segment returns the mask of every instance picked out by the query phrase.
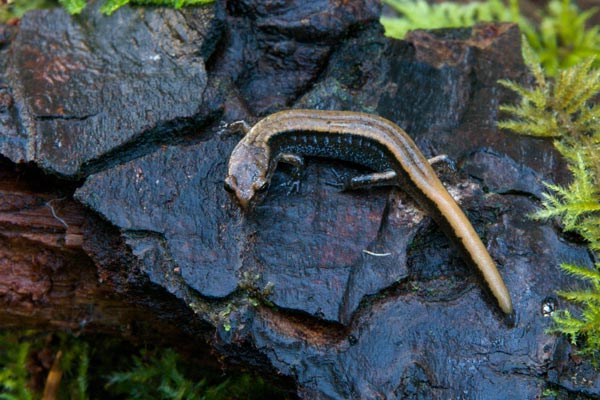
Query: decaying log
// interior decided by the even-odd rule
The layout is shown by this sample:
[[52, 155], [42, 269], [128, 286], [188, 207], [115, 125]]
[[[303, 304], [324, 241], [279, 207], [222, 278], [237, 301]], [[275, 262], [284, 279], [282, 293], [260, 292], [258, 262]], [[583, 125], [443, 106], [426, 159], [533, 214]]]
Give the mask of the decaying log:
[[[0, 305], [0, 327], [7, 328], [61, 330], [79, 334], [88, 332], [116, 335], [137, 343], [150, 342], [178, 347], [206, 351], [205, 341], [197, 339], [210, 333], [209, 327], [192, 318], [193, 313], [188, 311], [163, 290], [151, 284], [135, 266], [137, 262], [130, 255], [116, 230], [72, 199], [74, 184], [46, 176], [32, 166], [16, 166], [4, 158], [0, 163]], [[122, 270], [124, 264], [134, 268]]]
[[[222, 359], [289, 377], [303, 398], [536, 398], [548, 387], [579, 394], [600, 395], [599, 377], [593, 370], [572, 364], [568, 342], [544, 332], [551, 322], [541, 306], [558, 302], [555, 290], [576, 284], [557, 268], [562, 260], [592, 265], [584, 245], [566, 240], [554, 226], [530, 221], [526, 216], [537, 206], [545, 180], [564, 183], [569, 177], [551, 143], [496, 130], [498, 104], [515, 99], [497, 83], [498, 79], [529, 80], [520, 55], [520, 32], [512, 24], [483, 24], [472, 28], [413, 32], [401, 41], [383, 37], [377, 1], [308, 0], [288, 2], [241, 0], [182, 10], [123, 8], [108, 18], [100, 14], [96, 3], [75, 18], [58, 9], [29, 13], [16, 27], [0, 26], [0, 153], [6, 158], [1, 162], [0, 233], [0, 327], [24, 326], [113, 333], [132, 338], [195, 346], [195, 351], [215, 350]], [[339, 193], [329, 182], [366, 171], [360, 167], [333, 160], [309, 159], [300, 191], [289, 193], [290, 171], [280, 167], [262, 204], [245, 214], [222, 188], [228, 157], [238, 138], [219, 134], [222, 123], [243, 119], [251, 123], [270, 112], [291, 107], [368, 111], [390, 119], [406, 129], [427, 156], [444, 153], [457, 163], [457, 170], [440, 168], [441, 178], [464, 209], [496, 261], [513, 299], [517, 315], [515, 325], [507, 324], [475, 270], [468, 268], [440, 229], [398, 187]], [[586, 376], [586, 385], [573, 384], [573, 376]]]

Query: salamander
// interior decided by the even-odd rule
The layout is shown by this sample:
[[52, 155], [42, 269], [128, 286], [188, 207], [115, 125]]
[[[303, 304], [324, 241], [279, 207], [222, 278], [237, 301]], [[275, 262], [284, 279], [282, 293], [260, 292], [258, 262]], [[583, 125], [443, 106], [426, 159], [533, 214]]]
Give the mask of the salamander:
[[465, 261], [478, 269], [487, 283], [501, 310], [507, 314], [513, 314], [512, 300], [497, 267], [468, 219], [441, 182], [428, 161], [405, 131], [387, 119], [375, 115], [359, 112], [292, 109], [278, 112], [265, 117], [248, 130], [231, 154], [225, 188], [234, 194], [242, 208], [247, 209], [258, 201], [260, 192], [265, 192], [279, 161], [287, 162], [297, 166], [303, 165], [302, 156], [310, 156], [334, 158], [356, 163], [372, 169], [374, 173], [353, 178], [345, 186], [350, 189], [377, 184], [399, 185], [429, 214], [458, 248]]

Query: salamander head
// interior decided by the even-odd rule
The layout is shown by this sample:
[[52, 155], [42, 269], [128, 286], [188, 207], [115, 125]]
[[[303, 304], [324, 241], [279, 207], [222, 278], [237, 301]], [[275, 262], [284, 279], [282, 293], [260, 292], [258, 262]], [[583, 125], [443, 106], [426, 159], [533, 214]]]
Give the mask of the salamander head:
[[225, 189], [234, 194], [242, 208], [246, 209], [258, 200], [257, 194], [266, 190], [269, 183], [269, 157], [267, 148], [248, 145], [242, 141], [235, 147], [230, 158], [228, 174], [225, 180]]

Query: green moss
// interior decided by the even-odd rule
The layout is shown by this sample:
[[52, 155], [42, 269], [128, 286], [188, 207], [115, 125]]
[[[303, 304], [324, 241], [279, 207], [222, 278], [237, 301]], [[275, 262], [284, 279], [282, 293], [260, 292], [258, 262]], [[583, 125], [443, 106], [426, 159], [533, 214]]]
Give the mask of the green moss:
[[482, 21], [503, 21], [517, 23], [532, 47], [539, 56], [548, 76], [554, 76], [560, 68], [571, 67], [587, 57], [597, 57], [600, 52], [600, 27], [586, 28], [586, 22], [598, 9], [591, 9], [583, 13], [569, 0], [550, 0], [547, 9], [540, 14], [541, 21], [537, 27], [523, 16], [519, 7], [518, 0], [508, 0], [508, 7], [500, 0], [491, 0], [461, 4], [446, 2], [430, 5], [424, 0], [383, 0], [400, 15], [396, 18], [382, 17], [381, 21], [388, 36], [402, 39], [408, 30], [421, 29], [431, 29], [447, 27], [461, 27], [470, 26]]
[[11, 334], [0, 334], [0, 399], [5, 400], [28, 400], [33, 398], [29, 385], [29, 372], [26, 367], [31, 345], [29, 341]]
[[383, 2], [396, 11], [401, 16], [396, 18], [388, 17], [381, 17], [380, 21], [384, 27], [386, 36], [402, 39], [409, 30], [422, 29], [453, 28], [471, 26], [481, 21], [512, 21], [518, 13], [518, 5], [516, 0], [511, 0], [511, 7], [506, 7], [502, 0], [489, 0], [485, 2], [458, 3], [448, 2], [430, 4], [425, 0], [384, 0]]
[[[127, 4], [136, 5], [164, 6], [168, 7], [179, 8], [187, 6], [190, 6], [206, 4], [213, 2], [215, 0], [105, 0], [101, 8], [102, 13], [109, 15], [116, 11], [119, 8]], [[68, 12], [72, 14], [78, 14], [85, 8], [87, 0], [58, 0]]]
[[[221, 371], [208, 370], [185, 361], [171, 349], [160, 348], [139, 350], [127, 343], [113, 339], [100, 337], [75, 337], [64, 334], [49, 334], [37, 332], [17, 332], [0, 332], [0, 400], [24, 400], [41, 398], [46, 377], [49, 357], [61, 353], [60, 368], [62, 374], [57, 395], [57, 400], [83, 400], [101, 398], [151, 399], [161, 400], [182, 399], [193, 400], [197, 399], [212, 400], [242, 398], [247, 399], [286, 399], [285, 393], [265, 381], [261, 377], [248, 373], [240, 373], [223, 376]], [[121, 370], [115, 372], [115, 365]]]
[[581, 304], [581, 315], [574, 315], [568, 310], [561, 310], [553, 316], [556, 325], [550, 331], [569, 336], [573, 344], [581, 346], [580, 351], [585, 354], [590, 354], [597, 363], [600, 349], [600, 270], [600, 263], [596, 263], [596, 269], [592, 270], [579, 266], [568, 264], [562, 264], [561, 267], [568, 273], [582, 280], [589, 282], [590, 286], [585, 290], [562, 292], [558, 293], [568, 300]]
[[107, 386], [114, 394], [124, 394], [133, 399], [200, 399], [206, 388], [206, 379], [195, 382], [189, 379], [181, 372], [178, 364], [179, 358], [176, 353], [168, 349], [159, 354], [151, 354], [147, 351], [143, 350], [140, 357], [135, 356], [133, 360], [134, 366], [129, 371], [113, 373], [110, 378]]
[[76, 400], [84, 400], [88, 399], [89, 387], [89, 378], [88, 374], [90, 365], [90, 347], [87, 342], [69, 335], [58, 335], [59, 341], [59, 347], [62, 355], [60, 367], [64, 375], [62, 382], [60, 394], [62, 398]]
[[572, 66], [589, 57], [597, 57], [600, 52], [600, 27], [596, 26], [587, 29], [586, 24], [589, 18], [597, 12], [599, 8], [593, 8], [583, 12], [570, 0], [551, 0], [542, 16], [539, 28], [533, 31], [529, 30], [524, 30], [529, 42], [539, 55], [542, 64], [550, 76], [554, 76], [559, 70]]
[[[89, 0], [9, 0], [0, 2], [0, 24], [14, 18], [21, 18], [26, 12], [34, 9], [49, 8], [55, 7], [59, 4], [63, 6], [70, 14], [79, 14], [85, 7]], [[111, 14], [121, 7], [128, 4], [134, 5], [155, 6], [163, 6], [177, 8], [211, 3], [215, 0], [104, 0], [101, 11], [107, 15]]]
[[550, 184], [546, 184], [550, 192], [544, 195], [543, 208], [533, 216], [538, 219], [560, 218], [565, 230], [575, 232], [583, 236], [589, 243], [592, 250], [596, 251], [600, 250], [600, 126], [597, 122], [600, 118], [600, 105], [592, 103], [592, 99], [600, 92], [600, 69], [593, 68], [593, 58], [589, 58], [574, 66], [560, 71], [555, 80], [548, 80], [544, 75], [539, 59], [527, 42], [523, 41], [523, 52], [524, 58], [536, 81], [535, 87], [528, 89], [508, 80], [499, 82], [520, 95], [521, 100], [519, 105], [502, 105], [499, 109], [512, 115], [512, 119], [500, 122], [497, 126], [526, 135], [553, 138], [557, 149], [566, 160], [573, 175], [573, 182], [565, 187]]
[[[101, 9], [103, 13], [110, 15], [119, 8], [127, 4], [138, 5], [160, 6], [173, 7], [178, 9], [183, 7], [207, 4], [212, 2], [215, 0], [106, 0]], [[67, 1], [82, 1], [80, 0], [64, 0]]]
[[57, 4], [56, 0], [9, 0], [5, 1], [0, 1], [0, 23], [6, 22], [14, 18], [20, 18], [28, 11], [35, 9], [48, 8], [55, 7]]
[[15, 332], [7, 331], [0, 334], [0, 400], [23, 400], [41, 398], [42, 388], [36, 386], [36, 382], [42, 382], [45, 378], [47, 371], [42, 373], [38, 354], [53, 354], [61, 353], [60, 366], [63, 376], [61, 380], [59, 395], [59, 399], [75, 399], [84, 400], [88, 398], [87, 386], [88, 382], [89, 352], [88, 344], [81, 340], [65, 334], [50, 335], [33, 331], [23, 332]]
[[224, 380], [217, 384], [209, 383], [209, 379], [194, 380], [187, 376], [183, 371], [188, 369], [177, 354], [173, 350], [164, 349], [157, 352], [150, 352], [144, 349], [140, 355], [133, 358], [133, 365], [129, 370], [112, 374], [107, 385], [110, 392], [115, 395], [124, 394], [129, 399], [182, 400], [220, 400], [242, 398], [249, 399], [276, 398], [283, 399], [283, 394], [260, 378], [249, 374], [237, 375]]
[[[551, 138], [560, 154], [565, 158], [572, 174], [572, 182], [566, 186], [545, 183], [548, 190], [542, 200], [542, 208], [531, 217], [538, 219], [557, 218], [561, 223], [564, 230], [573, 232], [584, 238], [597, 257], [600, 250], [600, 123], [600, 106], [594, 103], [594, 99], [600, 92], [600, 70], [594, 67], [594, 58], [588, 58], [576, 65], [559, 71], [555, 80], [546, 78], [537, 53], [523, 39], [523, 57], [535, 80], [534, 88], [527, 88], [510, 81], [500, 81], [503, 85], [518, 93], [521, 99], [519, 105], [504, 105], [500, 108], [513, 118], [500, 122], [497, 126], [526, 135]], [[549, 331], [568, 335], [574, 343], [580, 345], [581, 352], [597, 357], [600, 353], [600, 262], [592, 269], [565, 263], [560, 266], [567, 273], [587, 283], [587, 289], [575, 291], [563, 291], [558, 293], [563, 297], [580, 305], [582, 313], [575, 315], [565, 309], [557, 312], [553, 315], [555, 326]]]
[[81, 12], [85, 6], [86, 5], [85, 0], [58, 0], [61, 5], [71, 14], [77, 14]]

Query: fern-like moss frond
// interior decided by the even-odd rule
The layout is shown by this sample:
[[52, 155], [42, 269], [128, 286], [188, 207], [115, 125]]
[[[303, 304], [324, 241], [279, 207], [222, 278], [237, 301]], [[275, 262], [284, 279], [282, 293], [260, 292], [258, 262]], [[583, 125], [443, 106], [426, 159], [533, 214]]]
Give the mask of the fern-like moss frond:
[[595, 252], [600, 252], [600, 229], [597, 227], [600, 227], [600, 215], [597, 213], [590, 215], [586, 215], [578, 225], [577, 230], [589, 243], [590, 249]]
[[[587, 307], [581, 314], [581, 316], [576, 316], [572, 314], [567, 310], [561, 310], [555, 313], [553, 317], [555, 323], [554, 327], [549, 329], [549, 333], [558, 333], [567, 335], [571, 340], [574, 345], [581, 345], [580, 349], [580, 353], [592, 355], [596, 361], [600, 347], [600, 304], [593, 307]], [[580, 338], [585, 338], [585, 343], [579, 343]], [[584, 300], [584, 303], [589, 304], [589, 302]]]
[[[522, 99], [522, 102], [526, 104], [533, 103], [536, 109], [545, 109], [547, 105], [548, 99], [545, 89], [545, 87], [538, 86], [532, 89], [526, 88], [520, 85], [515, 82], [508, 80], [500, 80], [497, 82], [508, 88], [519, 95]], [[529, 113], [524, 113], [525, 115], [529, 115]]]
[[[537, 137], [556, 137], [560, 135], [556, 129], [557, 124], [552, 120], [546, 122], [548, 123], [543, 125], [536, 123], [535, 119], [532, 121], [518, 120], [506, 120], [498, 123], [497, 126], [502, 129], [512, 130], [519, 133]], [[508, 111], [503, 106], [502, 111]]]
[[[572, 68], [559, 72], [554, 89], [555, 108], [561, 109], [568, 114], [572, 114], [576, 112], [581, 108], [582, 104], [590, 100], [600, 89], [600, 70], [591, 68], [596, 58], [590, 57]], [[585, 86], [579, 86], [584, 82], [589, 84]]]
[[[598, 125], [598, 121], [600, 121], [600, 104], [595, 104], [590, 107], [584, 107], [583, 104], [580, 108], [580, 114], [575, 123], [574, 129], [581, 131], [589, 131], [600, 130], [600, 128]], [[598, 136], [600, 136], [596, 131], [594, 135], [596, 138], [595, 140], [598, 144]]]
[[577, 318], [572, 315], [569, 310], [560, 310], [554, 313], [553, 319], [556, 325], [548, 330], [548, 333], [557, 333], [567, 335], [571, 340], [572, 344], [576, 345], [580, 334], [586, 329], [586, 323]]
[[600, 306], [600, 292], [593, 290], [586, 291], [576, 291], [558, 292], [559, 295], [568, 300], [574, 302], [586, 304], [593, 303], [597, 306]]
[[[600, 117], [600, 108], [588, 106], [591, 99], [600, 92], [600, 70], [593, 68], [594, 58], [588, 58], [580, 64], [559, 73], [554, 82], [547, 82], [543, 75], [543, 70], [537, 57], [525, 39], [523, 39], [523, 57], [530, 70], [536, 79], [536, 85], [532, 88], [527, 88], [515, 82], [502, 80], [499, 83], [518, 94], [521, 100], [519, 105], [503, 105], [499, 108], [516, 118], [506, 121], [502, 121], [497, 125], [501, 128], [512, 130], [518, 133], [533, 136], [560, 137], [568, 141], [570, 137], [576, 141], [580, 140], [579, 135], [585, 135], [589, 137], [600, 136], [600, 132], [595, 119]], [[574, 153], [568, 150], [564, 155], [568, 157]]]
[[522, 54], [524, 62], [535, 79], [538, 88], [544, 93], [546, 88], [546, 80], [543, 68], [542, 67], [542, 63], [538, 54], [534, 50], [532, 46], [528, 40], [522, 40]]
[[[546, 183], [545, 185], [552, 192], [543, 194], [542, 209], [533, 214], [534, 219], [546, 219], [556, 217], [561, 217], [565, 230], [572, 231], [580, 231], [580, 224], [583, 217], [590, 216], [595, 216], [595, 213], [600, 213], [600, 205], [599, 201], [600, 196], [599, 189], [594, 181], [581, 156], [579, 156], [577, 164], [569, 166], [574, 176], [573, 182], [567, 187], [558, 186]], [[599, 226], [594, 230], [600, 230]], [[586, 232], [578, 232], [584, 234]]]
[[591, 283], [600, 284], [600, 272], [598, 269], [600, 265], [596, 264], [596, 268], [592, 269], [587, 268], [572, 264], [561, 264], [561, 268], [568, 274], [577, 278], [591, 282]]

